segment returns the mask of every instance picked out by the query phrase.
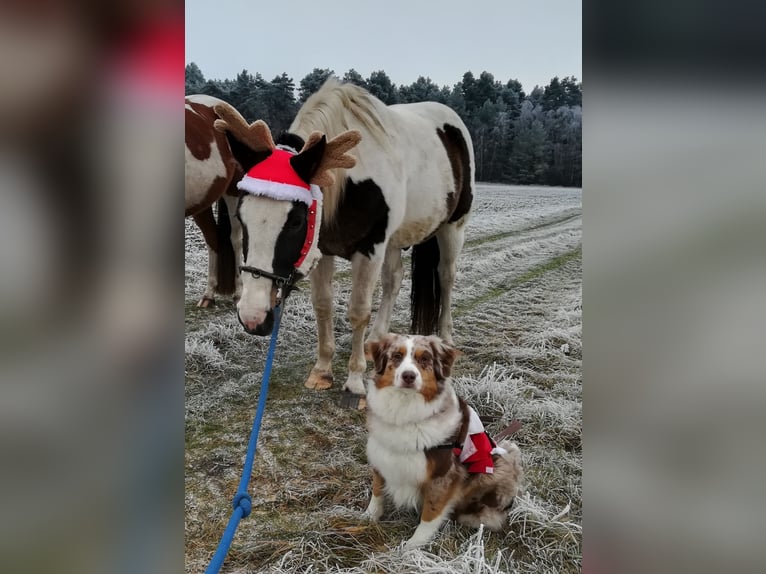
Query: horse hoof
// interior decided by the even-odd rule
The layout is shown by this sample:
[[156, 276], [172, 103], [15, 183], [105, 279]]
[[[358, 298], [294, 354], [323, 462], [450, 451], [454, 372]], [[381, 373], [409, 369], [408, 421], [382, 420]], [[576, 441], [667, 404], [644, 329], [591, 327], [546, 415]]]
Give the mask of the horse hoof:
[[215, 305], [215, 300], [212, 298], [207, 296], [203, 296], [200, 300], [197, 305], [197, 307], [202, 308], [207, 308], [211, 306]]
[[315, 390], [326, 390], [331, 388], [333, 383], [333, 377], [331, 373], [324, 373], [312, 371], [304, 385], [307, 388]]
[[365, 395], [358, 394], [349, 392], [342, 393], [340, 402], [341, 406], [362, 411], [367, 408]]

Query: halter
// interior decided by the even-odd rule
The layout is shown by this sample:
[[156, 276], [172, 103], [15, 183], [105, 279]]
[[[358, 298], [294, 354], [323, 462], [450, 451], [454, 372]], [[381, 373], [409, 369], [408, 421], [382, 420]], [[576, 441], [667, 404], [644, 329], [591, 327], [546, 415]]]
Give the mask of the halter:
[[[256, 279], [262, 277], [270, 278], [275, 284], [278, 290], [284, 291], [285, 287], [289, 288], [292, 287], [297, 279], [296, 274], [306, 258], [314, 242], [314, 238], [316, 231], [317, 200], [314, 200], [308, 210], [307, 217], [307, 225], [306, 236], [298, 258], [290, 272], [286, 277], [269, 272], [253, 266], [241, 265], [239, 268], [241, 272], [248, 272]], [[277, 304], [287, 297], [289, 290], [283, 295], [278, 295]]]
[[286, 286], [292, 286], [295, 280], [295, 269], [293, 269], [287, 277], [280, 276], [255, 267], [243, 265], [239, 268], [241, 272], [248, 272], [256, 279], [262, 277], [270, 278], [276, 285], [280, 289]]
[[278, 296], [278, 301], [284, 299], [299, 276], [307, 276], [318, 261], [319, 255], [317, 241], [321, 219], [317, 220], [317, 214], [321, 213], [322, 193], [318, 185], [308, 184], [301, 180], [290, 164], [289, 159], [296, 155], [295, 149], [286, 145], [277, 145], [267, 159], [251, 168], [245, 176], [237, 185], [238, 189], [246, 193], [278, 200], [298, 201], [307, 205], [307, 224], [305, 237], [298, 258], [292, 265], [292, 269], [287, 276], [281, 275], [255, 267], [243, 265], [239, 268], [241, 272], [248, 272], [255, 278], [263, 277], [271, 279], [281, 292]]
[[280, 276], [255, 267], [243, 265], [239, 267], [240, 272], [248, 272], [256, 279], [262, 277], [270, 278], [276, 286], [278, 291], [276, 301], [277, 306], [281, 304], [287, 297], [295, 280], [295, 269], [293, 269], [287, 277]]

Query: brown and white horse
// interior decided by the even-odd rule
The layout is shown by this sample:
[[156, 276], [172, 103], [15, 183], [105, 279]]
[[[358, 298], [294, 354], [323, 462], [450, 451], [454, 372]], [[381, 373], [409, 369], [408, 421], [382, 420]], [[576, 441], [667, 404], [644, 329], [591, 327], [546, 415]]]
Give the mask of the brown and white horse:
[[[241, 227], [235, 215], [238, 195], [236, 184], [245, 172], [234, 157], [226, 137], [213, 127], [216, 117], [213, 107], [224, 102], [219, 99], [205, 95], [191, 95], [185, 97], [185, 217], [192, 216], [202, 233], [208, 248], [208, 276], [206, 289], [199, 302], [198, 307], [207, 307], [213, 303], [216, 292], [222, 295], [234, 295], [235, 301], [241, 293], [242, 285], [239, 273], [242, 251], [242, 240]], [[218, 202], [218, 221], [214, 218], [213, 205]]]
[[[365, 394], [364, 333], [371, 317], [372, 295], [378, 279], [382, 275], [382, 300], [368, 339], [374, 342], [388, 332], [392, 310], [403, 277], [401, 251], [412, 246], [412, 331], [429, 335], [437, 329], [442, 338], [452, 343], [451, 295], [456, 273], [456, 261], [464, 242], [465, 225], [471, 208], [474, 184], [474, 158], [470, 135], [458, 115], [448, 107], [432, 102], [387, 106], [361, 88], [330, 78], [302, 107], [291, 126], [276, 142], [299, 150], [316, 130], [332, 138], [348, 129], [359, 131], [362, 142], [349, 152], [356, 160], [352, 168], [334, 169], [334, 181], [322, 183], [323, 201], [318, 241], [321, 257], [310, 275], [313, 304], [318, 326], [318, 359], [304, 385], [317, 389], [330, 388], [333, 378], [331, 366], [334, 350], [332, 282], [336, 255], [352, 261], [352, 289], [348, 312], [353, 334], [348, 376], [343, 388], [359, 394]], [[300, 202], [243, 194], [237, 207], [245, 238], [245, 265], [267, 273], [243, 273], [243, 290], [237, 313], [247, 332], [264, 336], [272, 331], [275, 279], [290, 283], [296, 280], [290, 264], [299, 258], [309, 212]], [[248, 169], [255, 161], [239, 155], [238, 149], [247, 149], [247, 126], [224, 106], [215, 106], [222, 119], [215, 126], [225, 131], [240, 163]]]

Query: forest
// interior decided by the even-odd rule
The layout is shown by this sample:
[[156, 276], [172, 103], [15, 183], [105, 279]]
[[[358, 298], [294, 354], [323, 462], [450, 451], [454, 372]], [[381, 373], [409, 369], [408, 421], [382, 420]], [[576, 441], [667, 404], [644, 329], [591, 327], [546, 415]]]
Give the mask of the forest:
[[193, 62], [186, 66], [186, 95], [200, 93], [221, 98], [236, 107], [248, 121], [264, 119], [275, 134], [288, 128], [301, 105], [331, 75], [363, 87], [387, 104], [427, 101], [438, 101], [451, 107], [461, 116], [470, 131], [474, 143], [477, 181], [532, 185], [567, 186], [582, 187], [581, 153], [582, 147], [582, 83], [573, 77], [553, 78], [545, 87], [535, 86], [527, 95], [518, 80], [497, 81], [491, 73], [483, 70], [477, 78], [470, 70], [453, 86], [439, 86], [423, 75], [410, 85], [396, 85], [383, 70], [375, 71], [366, 79], [352, 68], [342, 76], [329, 69], [315, 69], [300, 80], [297, 87], [293, 79], [284, 73], [267, 82], [258, 72], [254, 76], [245, 69], [234, 79], [206, 79], [201, 69]]

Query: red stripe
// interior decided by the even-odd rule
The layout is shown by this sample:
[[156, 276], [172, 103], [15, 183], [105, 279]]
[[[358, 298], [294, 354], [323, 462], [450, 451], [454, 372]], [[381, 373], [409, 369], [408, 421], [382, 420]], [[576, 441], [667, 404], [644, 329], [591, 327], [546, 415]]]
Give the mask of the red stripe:
[[317, 206], [317, 200], [314, 200], [309, 208], [306, 237], [304, 244], [301, 251], [301, 254], [298, 260], [293, 266], [297, 269], [304, 261], [313, 243], [315, 233], [315, 229]]

